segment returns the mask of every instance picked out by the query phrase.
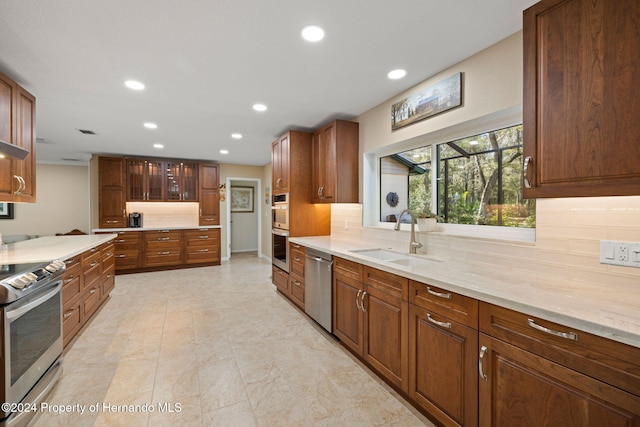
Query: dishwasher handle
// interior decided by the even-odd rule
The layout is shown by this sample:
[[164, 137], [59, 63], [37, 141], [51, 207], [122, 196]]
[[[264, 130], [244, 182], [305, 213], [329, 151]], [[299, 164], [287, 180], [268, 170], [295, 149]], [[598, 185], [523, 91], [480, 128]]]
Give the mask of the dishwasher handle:
[[333, 262], [332, 260], [328, 260], [320, 257], [316, 257], [308, 254], [305, 254], [306, 258], [308, 258], [315, 261], [325, 263], [329, 268], [332, 266]]

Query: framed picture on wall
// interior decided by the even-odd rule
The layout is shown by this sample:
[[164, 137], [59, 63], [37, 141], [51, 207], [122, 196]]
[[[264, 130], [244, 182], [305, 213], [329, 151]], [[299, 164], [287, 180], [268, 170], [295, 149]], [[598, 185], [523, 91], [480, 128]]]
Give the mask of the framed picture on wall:
[[254, 187], [231, 187], [231, 213], [240, 212], [254, 212]]
[[0, 219], [13, 219], [14, 217], [14, 213], [13, 209], [14, 209], [13, 203], [6, 203], [2, 202], [1, 204], [0, 202]]

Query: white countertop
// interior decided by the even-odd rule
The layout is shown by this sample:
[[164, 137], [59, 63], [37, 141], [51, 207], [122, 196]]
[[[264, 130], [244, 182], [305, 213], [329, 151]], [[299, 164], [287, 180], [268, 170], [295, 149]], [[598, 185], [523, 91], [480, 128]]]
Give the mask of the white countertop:
[[0, 250], [0, 264], [34, 263], [39, 262], [48, 262], [55, 259], [64, 260], [74, 256], [117, 237], [117, 234], [103, 234], [99, 235], [82, 235], [48, 236], [7, 244], [7, 250]]
[[95, 233], [101, 233], [110, 232], [115, 233], [125, 231], [145, 231], [168, 230], [196, 229], [208, 229], [221, 228], [221, 225], [214, 225], [212, 226], [189, 226], [167, 227], [138, 227], [116, 228], [111, 228], [93, 229], [92, 232]]
[[[493, 268], [483, 265], [445, 260], [430, 262], [426, 265], [406, 267], [360, 255], [350, 250], [382, 247], [352, 239], [343, 240], [327, 236], [290, 238], [289, 241], [343, 258], [480, 300], [518, 311], [523, 313], [640, 348], [640, 300], [637, 296], [640, 283], [636, 289], [613, 289], [605, 283], [600, 286], [538, 277], [507, 268]], [[411, 255], [429, 259], [429, 255]]]

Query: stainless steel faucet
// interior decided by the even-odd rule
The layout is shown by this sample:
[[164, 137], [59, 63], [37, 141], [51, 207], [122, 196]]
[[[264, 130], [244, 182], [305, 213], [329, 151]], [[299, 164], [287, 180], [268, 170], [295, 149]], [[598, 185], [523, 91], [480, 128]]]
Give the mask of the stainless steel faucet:
[[423, 246], [421, 243], [416, 240], [415, 231], [415, 216], [413, 212], [408, 209], [405, 209], [399, 214], [394, 230], [399, 231], [400, 229], [401, 219], [404, 214], [407, 213], [411, 216], [411, 230], [410, 253], [415, 255], [417, 249]]

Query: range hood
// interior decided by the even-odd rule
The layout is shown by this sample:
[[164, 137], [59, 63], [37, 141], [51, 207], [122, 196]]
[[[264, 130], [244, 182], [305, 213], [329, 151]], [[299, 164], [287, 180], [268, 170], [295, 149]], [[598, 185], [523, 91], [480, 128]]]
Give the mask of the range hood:
[[22, 148], [18, 146], [8, 143], [0, 139], [0, 158], [11, 158], [15, 159], [24, 160], [30, 153], [30, 151]]

